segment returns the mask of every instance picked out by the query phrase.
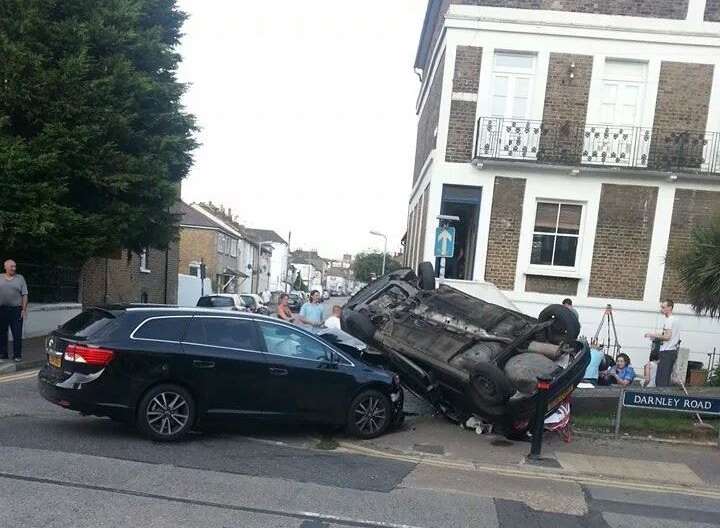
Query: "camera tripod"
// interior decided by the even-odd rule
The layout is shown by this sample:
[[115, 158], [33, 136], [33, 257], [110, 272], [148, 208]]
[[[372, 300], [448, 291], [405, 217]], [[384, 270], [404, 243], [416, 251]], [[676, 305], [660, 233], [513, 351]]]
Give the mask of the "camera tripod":
[[616, 329], [612, 306], [607, 304], [600, 323], [593, 339], [595, 342], [599, 342], [599, 337], [605, 326], [607, 333], [606, 332], [607, 341], [605, 342], [604, 353], [610, 355], [614, 359], [616, 359], [622, 348], [619, 342]]

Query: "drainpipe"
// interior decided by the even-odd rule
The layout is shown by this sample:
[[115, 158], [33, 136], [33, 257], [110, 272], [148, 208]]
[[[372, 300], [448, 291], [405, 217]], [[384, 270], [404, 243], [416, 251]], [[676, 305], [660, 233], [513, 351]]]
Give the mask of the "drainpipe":
[[164, 280], [164, 304], [168, 304], [168, 283], [169, 261], [169, 247], [165, 249]]

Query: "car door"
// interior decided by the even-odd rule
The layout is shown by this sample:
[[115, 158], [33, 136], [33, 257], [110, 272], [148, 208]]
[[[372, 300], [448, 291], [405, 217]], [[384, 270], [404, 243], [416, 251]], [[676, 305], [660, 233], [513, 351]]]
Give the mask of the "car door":
[[268, 375], [268, 367], [257, 328], [250, 319], [232, 316], [196, 315], [190, 323], [183, 341], [185, 352], [192, 356], [193, 368], [206, 374], [205, 397], [208, 415], [237, 415], [254, 414], [261, 415], [269, 411], [265, 404]]
[[258, 325], [263, 342], [268, 364], [268, 403], [272, 411], [299, 418], [325, 422], [338, 422], [343, 420], [349, 394], [354, 386], [353, 363], [341, 356], [337, 356], [338, 361], [331, 361], [331, 348], [316, 337], [307, 332], [279, 322], [259, 321]]

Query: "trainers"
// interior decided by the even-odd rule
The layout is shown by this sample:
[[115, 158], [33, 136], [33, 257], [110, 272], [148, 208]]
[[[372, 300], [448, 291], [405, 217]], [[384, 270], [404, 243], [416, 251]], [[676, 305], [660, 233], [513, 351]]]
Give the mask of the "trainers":
[[13, 359], [16, 362], [21, 362], [22, 360], [22, 358], [18, 357], [17, 357]]

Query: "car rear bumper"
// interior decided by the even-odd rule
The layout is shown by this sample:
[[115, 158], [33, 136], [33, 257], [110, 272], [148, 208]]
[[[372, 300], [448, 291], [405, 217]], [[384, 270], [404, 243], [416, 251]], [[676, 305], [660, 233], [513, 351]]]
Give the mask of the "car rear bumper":
[[89, 382], [96, 381], [81, 374], [75, 374], [64, 380], [57, 377], [55, 369], [46, 365], [38, 374], [38, 389], [41, 396], [50, 402], [59, 406], [85, 414], [100, 416], [106, 416], [126, 420], [132, 419], [133, 412], [127, 405], [104, 401], [99, 397], [97, 387]]

